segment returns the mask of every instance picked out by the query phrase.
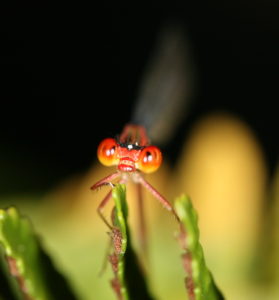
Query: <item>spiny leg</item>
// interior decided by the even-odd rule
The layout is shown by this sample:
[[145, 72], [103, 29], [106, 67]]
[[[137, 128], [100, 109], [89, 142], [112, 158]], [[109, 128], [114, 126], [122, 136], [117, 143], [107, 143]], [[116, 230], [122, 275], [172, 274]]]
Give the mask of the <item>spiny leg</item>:
[[179, 223], [180, 225], [180, 222], [179, 218], [174, 209], [171, 203], [163, 196], [150, 184], [139, 174], [137, 174], [137, 182], [138, 182], [148, 190], [167, 210], [171, 212]]
[[98, 181], [92, 186], [89, 188], [92, 190], [94, 190], [105, 185], [111, 184], [111, 181], [121, 176], [121, 173], [117, 171], [117, 172], [111, 174]]
[[[111, 231], [113, 228], [113, 226], [108, 222], [103, 213], [104, 208], [112, 197], [112, 190], [105, 196], [105, 197], [99, 205], [97, 209], [97, 211], [99, 215], [104, 222], [108, 227]], [[91, 189], [94, 190], [105, 185], [111, 185], [112, 189], [113, 187], [113, 185], [110, 181], [121, 176], [121, 173], [120, 172], [116, 172], [112, 174], [111, 174], [104, 178], [99, 181], [92, 186]], [[124, 183], [127, 181], [123, 178], [121, 178], [121, 179], [116, 182], [118, 183]]]
[[109, 228], [111, 231], [113, 228], [109, 223], [105, 217], [103, 213], [103, 210], [106, 205], [111, 198], [112, 196], [112, 191], [110, 191], [105, 197], [99, 205], [97, 209], [97, 211], [99, 215], [104, 222]]
[[[91, 185], [91, 190], [96, 190], [96, 189], [101, 187], [104, 185], [112, 185], [111, 181], [114, 179], [115, 179], [122, 175], [121, 174], [120, 172], [115, 172], [105, 177], [97, 182], [92, 186]], [[103, 210], [106, 205], [110, 199], [112, 195], [112, 191], [110, 191], [105, 197], [99, 205], [97, 209], [97, 211], [99, 215], [106, 225], [111, 229], [112, 229], [112, 227], [107, 220], [103, 214]]]
[[136, 184], [137, 188], [138, 199], [138, 209], [139, 221], [138, 226], [139, 234], [140, 246], [143, 251], [143, 252], [146, 256], [147, 250], [147, 234], [145, 221], [144, 214], [144, 207], [142, 191], [142, 185], [138, 184]]

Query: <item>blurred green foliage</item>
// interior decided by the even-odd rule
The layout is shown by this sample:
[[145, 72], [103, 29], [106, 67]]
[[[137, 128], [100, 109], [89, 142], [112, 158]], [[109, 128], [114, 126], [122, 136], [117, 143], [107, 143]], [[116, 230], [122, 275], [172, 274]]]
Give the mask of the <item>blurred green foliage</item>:
[[[21, 216], [16, 208], [12, 207], [0, 211], [0, 242], [2, 246], [4, 272], [0, 272], [0, 280], [3, 286], [3, 281], [10, 282], [9, 289], [5, 283], [5, 289], [1, 287], [0, 296], [9, 299], [34, 299], [39, 300], [64, 299], [71, 300], [76, 298], [66, 280], [56, 269], [50, 259], [45, 253], [38, 238], [34, 232], [33, 228], [28, 218]], [[127, 222], [128, 214], [128, 208], [126, 200], [126, 186], [118, 184], [113, 188], [112, 195], [115, 205], [112, 211], [112, 220], [113, 226], [110, 233], [111, 243], [111, 249], [108, 257], [115, 277], [111, 279], [111, 284], [118, 298], [126, 300], [131, 299], [135, 300], [139, 299], [152, 300], [147, 282], [148, 278], [142, 267], [136, 254], [132, 247], [129, 227]], [[197, 225], [197, 216], [188, 197], [182, 196], [175, 203], [176, 210], [181, 220], [181, 232], [179, 239], [184, 252], [182, 261], [185, 269], [185, 252], [191, 269], [186, 276], [186, 288], [188, 292], [189, 299], [223, 299], [215, 285], [211, 275], [206, 266], [203, 255], [203, 251], [199, 242], [199, 231]], [[192, 280], [193, 285], [187, 283]]]
[[113, 225], [115, 226], [112, 230], [111, 235], [113, 243], [113, 247], [114, 251], [110, 258], [115, 258], [110, 260], [116, 277], [112, 280], [112, 284], [115, 290], [118, 295], [118, 299], [128, 300], [130, 299], [137, 300], [143, 299], [148, 300], [152, 299], [146, 283], [145, 275], [140, 265], [136, 255], [132, 247], [127, 221], [128, 213], [128, 208], [126, 200], [126, 186], [120, 183], [113, 188], [112, 196], [114, 200], [115, 206], [113, 216]]
[[[27, 218], [20, 215], [16, 208], [12, 207], [5, 210], [0, 209], [0, 244], [2, 244], [5, 264], [6, 261], [6, 272], [7, 280], [11, 282], [11, 286], [12, 292], [3, 291], [6, 294], [13, 295], [18, 299], [33, 299], [40, 300], [63, 299], [73, 300], [75, 298], [66, 281], [61, 274], [56, 271], [51, 261], [42, 249], [38, 238], [35, 234], [32, 226], [30, 222]], [[0, 296], [2, 293], [1, 287]]]
[[225, 299], [215, 284], [212, 275], [206, 265], [202, 247], [199, 241], [199, 231], [197, 222], [198, 220], [197, 214], [193, 207], [190, 199], [185, 195], [183, 195], [175, 200], [175, 207], [176, 211], [181, 221], [182, 229], [179, 238], [181, 244], [184, 250], [184, 253], [182, 257], [184, 268], [186, 272], [186, 286], [188, 290], [189, 299], [202, 300], [220, 300]]

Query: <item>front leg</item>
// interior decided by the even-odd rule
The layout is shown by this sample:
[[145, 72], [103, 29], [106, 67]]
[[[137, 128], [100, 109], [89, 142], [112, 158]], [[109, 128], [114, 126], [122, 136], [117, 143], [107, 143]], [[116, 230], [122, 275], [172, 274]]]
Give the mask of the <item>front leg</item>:
[[[115, 172], [105, 177], [97, 182], [89, 189], [94, 190], [95, 190], [105, 185], [109, 185], [113, 188], [114, 185], [113, 184], [111, 181], [121, 176], [121, 172]], [[112, 189], [105, 197], [101, 202], [98, 207], [97, 210], [98, 213], [101, 218], [111, 231], [113, 228], [107, 220], [104, 215], [103, 212], [104, 209], [107, 204], [112, 197]], [[127, 179], [123, 178], [119, 178], [121, 179], [116, 181], [118, 183], [125, 183]]]
[[98, 188], [103, 186], [104, 185], [111, 185], [111, 181], [121, 176], [121, 173], [117, 171], [117, 172], [111, 174], [98, 181], [92, 186], [89, 188], [92, 190], [96, 190]]
[[141, 249], [142, 250], [144, 255], [147, 255], [147, 233], [145, 220], [144, 211], [144, 207], [142, 191], [142, 185], [141, 185], [138, 183], [136, 183], [137, 191], [137, 201], [138, 207], [137, 205], [138, 213], [138, 225], [139, 237]]
[[103, 221], [108, 227], [111, 231], [113, 228], [110, 224], [106, 218], [103, 213], [103, 210], [106, 205], [111, 198], [112, 196], [112, 191], [110, 191], [105, 197], [99, 205], [97, 209], [97, 211], [99, 215]]

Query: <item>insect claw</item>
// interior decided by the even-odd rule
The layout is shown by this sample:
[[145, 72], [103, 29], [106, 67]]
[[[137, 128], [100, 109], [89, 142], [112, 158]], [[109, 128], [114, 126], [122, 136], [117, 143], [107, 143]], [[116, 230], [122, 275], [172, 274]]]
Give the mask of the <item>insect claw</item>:
[[107, 182], [106, 184], [110, 186], [112, 188], [116, 187], [114, 186], [116, 185], [111, 182]]

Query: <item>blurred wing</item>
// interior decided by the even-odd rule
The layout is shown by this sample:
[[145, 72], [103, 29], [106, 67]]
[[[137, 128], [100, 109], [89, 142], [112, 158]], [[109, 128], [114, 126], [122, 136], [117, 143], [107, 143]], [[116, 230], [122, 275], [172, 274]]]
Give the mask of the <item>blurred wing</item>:
[[190, 99], [192, 95], [194, 76], [193, 65], [190, 57], [189, 44], [181, 28], [177, 26], [167, 26], [159, 36], [155, 46], [155, 50], [145, 71], [144, 79], [139, 88], [139, 96], [136, 103], [134, 113], [132, 117], [132, 123], [144, 125], [152, 142], [161, 145], [165, 144], [170, 138], [176, 127], [186, 114], [189, 106]]

